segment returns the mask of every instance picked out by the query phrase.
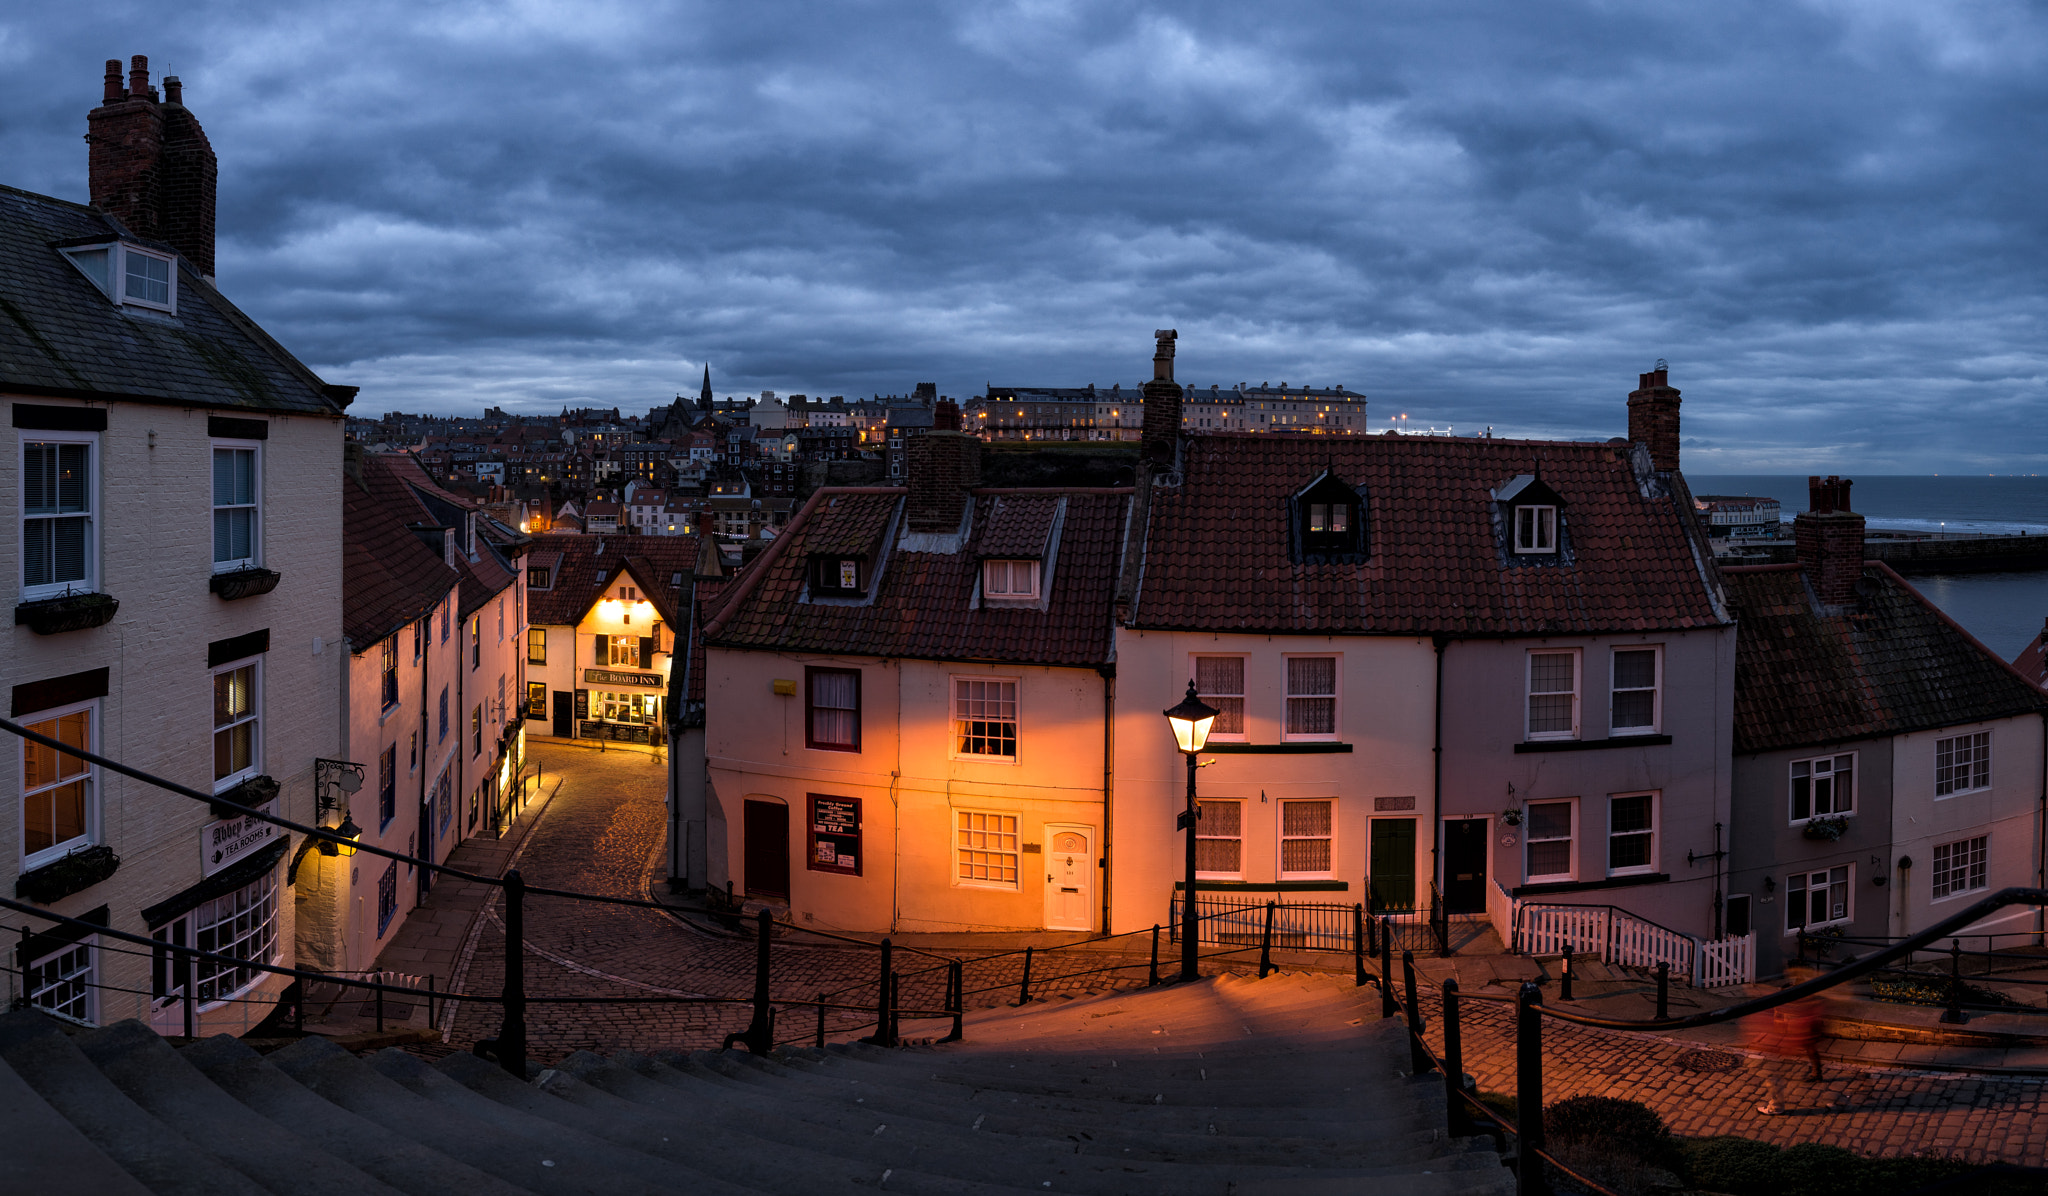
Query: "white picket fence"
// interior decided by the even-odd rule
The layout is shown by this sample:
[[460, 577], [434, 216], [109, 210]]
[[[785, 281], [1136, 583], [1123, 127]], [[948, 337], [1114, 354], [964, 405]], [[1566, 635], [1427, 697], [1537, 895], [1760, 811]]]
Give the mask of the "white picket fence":
[[[1659, 963], [1668, 964], [1672, 975], [1703, 989], [1754, 982], [1755, 973], [1754, 934], [1704, 942], [1610, 906], [1582, 906], [1512, 902], [1505, 915], [1512, 932], [1501, 935], [1514, 952], [1532, 955], [1597, 955], [1602, 961], [1640, 969], [1654, 969]], [[1492, 908], [1488, 911], [1500, 928], [1503, 912]]]
[[1755, 937], [1753, 932], [1739, 937], [1730, 937], [1701, 943], [1699, 949], [1699, 975], [1695, 985], [1704, 989], [1753, 983], [1755, 979]]

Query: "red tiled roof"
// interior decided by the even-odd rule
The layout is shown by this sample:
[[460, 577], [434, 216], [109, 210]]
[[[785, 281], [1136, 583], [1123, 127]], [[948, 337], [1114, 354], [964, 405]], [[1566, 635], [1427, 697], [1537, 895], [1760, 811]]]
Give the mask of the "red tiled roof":
[[[1185, 441], [1182, 485], [1154, 488], [1140, 579], [1129, 625], [1138, 628], [1265, 631], [1281, 633], [1500, 635], [1589, 633], [1724, 625], [1682, 481], [1653, 476], [1639, 482], [1627, 446], [1460, 438], [1196, 436]], [[1291, 558], [1288, 499], [1326, 470], [1367, 494], [1364, 516], [1368, 556], [1363, 563], [1298, 564]], [[1536, 563], [1508, 554], [1491, 491], [1521, 474], [1536, 474], [1565, 499], [1563, 553]]]
[[869, 604], [806, 602], [806, 562], [813, 551], [843, 551], [878, 534], [896, 517], [905, 492], [897, 488], [821, 489], [729, 594], [705, 632], [712, 645], [776, 651], [832, 652], [903, 658], [1092, 666], [1109, 660], [1114, 589], [1130, 496], [1128, 491], [1040, 491], [1031, 497], [1066, 503], [1045, 610], [1017, 607], [972, 609], [982, 551], [978, 542], [998, 501], [1016, 501], [1014, 494], [975, 496], [974, 530], [958, 553], [913, 552], [889, 546]]
[[1032, 495], [1004, 495], [996, 498], [990, 509], [988, 523], [980, 538], [978, 553], [984, 558], [1008, 558], [1029, 559], [1040, 558], [1045, 554], [1058, 506], [1058, 498]]
[[[553, 566], [553, 584], [549, 590], [528, 589], [529, 621], [532, 625], [577, 626], [621, 570], [630, 570], [642, 592], [669, 626], [677, 626], [697, 557], [697, 540], [693, 537], [544, 535], [534, 537], [533, 555], [549, 554], [559, 558]], [[681, 588], [673, 582], [676, 575], [681, 574]]]
[[[461, 575], [461, 588], [457, 615], [463, 619], [482, 608], [516, 581], [516, 560], [510, 568], [497, 555], [505, 546], [494, 548], [484, 531], [485, 519], [480, 517], [477, 558], [471, 561], [460, 549], [460, 528], [458, 534], [457, 568]], [[475, 511], [479, 505], [472, 500], [455, 494], [436, 483], [414, 459], [407, 455], [382, 456], [392, 475], [412, 492], [413, 514], [408, 517], [413, 522], [443, 524], [446, 516], [435, 512], [430, 504], [438, 502], [459, 512]]]
[[457, 585], [459, 574], [447, 565], [441, 552], [425, 543], [407, 524], [423, 522], [423, 510], [390, 466], [400, 458], [387, 455], [363, 454], [359, 478], [345, 477], [343, 488], [344, 508], [343, 610], [345, 635], [357, 651], [382, 640], [430, 612]]
[[2048, 689], [2048, 656], [2044, 656], [2044, 638], [2048, 638], [2048, 631], [2035, 636], [2012, 663], [2017, 670], [2027, 677], [2035, 679], [2038, 684]]
[[1725, 569], [1725, 585], [1738, 622], [1734, 710], [1734, 752], [1745, 753], [1839, 742], [1995, 719], [2048, 709], [2048, 697], [1929, 602], [1885, 564], [1865, 562], [1857, 611], [1825, 618], [1818, 613], [1798, 565], [1745, 566]]

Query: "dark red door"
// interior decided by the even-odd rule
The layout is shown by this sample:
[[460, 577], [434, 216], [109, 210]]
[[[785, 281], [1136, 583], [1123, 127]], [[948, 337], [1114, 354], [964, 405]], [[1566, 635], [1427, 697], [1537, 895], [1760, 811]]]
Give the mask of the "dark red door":
[[746, 799], [743, 811], [743, 857], [745, 893], [751, 896], [788, 898], [790, 885], [788, 807], [781, 803]]

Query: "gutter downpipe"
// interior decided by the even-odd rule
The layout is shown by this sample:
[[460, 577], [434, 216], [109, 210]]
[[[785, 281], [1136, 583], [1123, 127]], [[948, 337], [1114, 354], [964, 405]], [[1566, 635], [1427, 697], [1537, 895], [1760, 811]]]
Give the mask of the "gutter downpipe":
[[[2042, 711], [2041, 716], [2043, 728], [2041, 793], [2037, 818], [2037, 887], [2048, 888], [2048, 711]], [[2048, 942], [2048, 908], [2037, 907], [2035, 918], [2037, 945]]]
[[1439, 878], [1441, 830], [1444, 824], [1441, 806], [1442, 793], [1443, 713], [1442, 696], [1445, 654], [1449, 639], [1443, 636], [1435, 636], [1433, 640], [1435, 655], [1435, 691], [1433, 697], [1433, 773], [1431, 866], [1432, 882], [1441, 894], [1441, 882]]
[[1116, 671], [1114, 661], [1097, 668], [1104, 686], [1104, 709], [1103, 808], [1102, 849], [1098, 860], [1101, 874], [1101, 933], [1106, 936], [1112, 933], [1111, 919], [1112, 901], [1111, 893], [1113, 829]]

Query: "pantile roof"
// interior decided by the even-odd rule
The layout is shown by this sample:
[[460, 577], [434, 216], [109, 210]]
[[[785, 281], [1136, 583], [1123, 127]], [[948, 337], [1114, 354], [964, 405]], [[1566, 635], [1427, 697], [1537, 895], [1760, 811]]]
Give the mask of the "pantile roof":
[[543, 535], [532, 538], [535, 563], [545, 554], [559, 558], [550, 566], [554, 575], [550, 590], [528, 590], [528, 622], [534, 625], [577, 626], [620, 570], [629, 568], [646, 598], [668, 625], [676, 627], [698, 555], [698, 543], [695, 537], [607, 535]]
[[365, 453], [343, 483], [344, 541], [343, 570], [343, 632], [358, 652], [428, 614], [459, 583], [459, 573], [447, 564], [442, 553], [409, 526], [421, 521], [421, 508], [391, 467], [395, 457]]
[[[0, 391], [60, 397], [117, 399], [219, 409], [236, 409], [339, 417], [354, 388], [329, 386], [287, 352], [179, 257], [175, 314], [116, 305], [57, 249], [55, 244], [113, 240], [124, 234], [114, 220], [86, 206], [0, 185]], [[126, 236], [130, 242], [170, 254], [170, 247]]]
[[[1129, 625], [1149, 629], [1234, 630], [1282, 633], [1486, 636], [1599, 633], [1725, 626], [1712, 565], [1680, 477], [1654, 474], [1628, 445], [1433, 437], [1288, 437], [1224, 434], [1185, 439], [1181, 485], [1155, 487]], [[1289, 498], [1326, 470], [1363, 493], [1367, 556], [1363, 563], [1296, 564], [1290, 537]], [[1562, 517], [1563, 552], [1539, 559], [1510, 555], [1494, 491], [1523, 473], [1538, 477], [1570, 502]]]
[[[462, 579], [457, 614], [465, 619], [516, 582], [517, 556], [529, 538], [492, 521], [478, 509], [476, 502], [440, 487], [412, 457], [404, 455], [389, 455], [378, 458], [398, 481], [402, 481], [413, 502], [409, 521], [457, 528], [458, 550], [454, 556]], [[461, 549], [461, 527], [465, 513], [476, 512], [479, 532], [474, 560]]]
[[1866, 561], [1855, 612], [1822, 616], [1798, 565], [1739, 566], [1724, 570], [1727, 593], [1738, 619], [1734, 714], [1734, 751], [1744, 753], [1834, 743], [2028, 714], [2048, 709], [2048, 696], [1961, 628], [1885, 564]]
[[975, 608], [982, 537], [999, 502], [1021, 502], [1025, 495], [976, 492], [970, 533], [958, 551], [907, 551], [901, 543], [889, 546], [873, 583], [872, 600], [859, 603], [807, 601], [806, 562], [814, 551], [838, 551], [900, 524], [903, 488], [822, 488], [762, 556], [753, 562], [706, 629], [712, 646], [780, 651], [827, 652], [919, 659], [1095, 666], [1111, 659], [1112, 606], [1130, 495], [1126, 490], [1039, 491], [1027, 497], [1046, 503], [1065, 503], [1044, 610], [1031, 607]]

